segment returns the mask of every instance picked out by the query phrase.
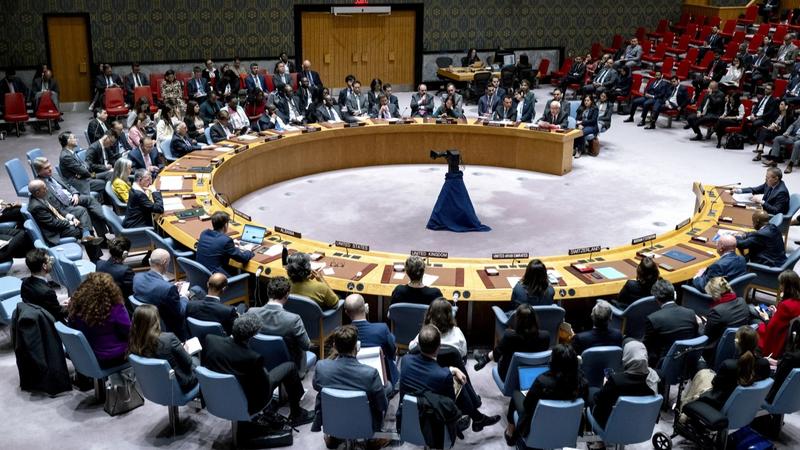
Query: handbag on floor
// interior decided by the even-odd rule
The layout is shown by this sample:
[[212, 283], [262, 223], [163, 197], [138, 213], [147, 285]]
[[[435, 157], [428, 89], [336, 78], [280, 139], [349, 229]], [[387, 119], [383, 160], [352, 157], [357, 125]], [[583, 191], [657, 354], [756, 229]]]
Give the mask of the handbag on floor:
[[598, 156], [600, 152], [600, 145], [599, 140], [596, 138], [590, 141], [589, 142], [589, 150], [588, 152], [590, 156]]
[[727, 149], [741, 150], [744, 149], [744, 136], [738, 133], [728, 135], [724, 148]]
[[117, 373], [110, 375], [106, 384], [106, 391], [104, 408], [105, 412], [112, 416], [126, 413], [143, 405], [145, 401], [135, 386], [135, 376], [132, 368], [128, 368]]

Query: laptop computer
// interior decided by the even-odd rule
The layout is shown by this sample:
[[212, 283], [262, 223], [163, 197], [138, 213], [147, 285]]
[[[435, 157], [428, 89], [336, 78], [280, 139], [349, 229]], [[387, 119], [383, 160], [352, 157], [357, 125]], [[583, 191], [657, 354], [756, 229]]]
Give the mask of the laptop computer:
[[250, 251], [254, 251], [257, 247], [261, 245], [266, 234], [266, 228], [249, 224], [245, 224], [240, 241], [240, 246]]
[[519, 373], [519, 381], [520, 389], [522, 392], [527, 394], [527, 392], [533, 384], [536, 378], [540, 375], [548, 370], [550, 368], [547, 366], [535, 366], [533, 367], [521, 367], [518, 369]]

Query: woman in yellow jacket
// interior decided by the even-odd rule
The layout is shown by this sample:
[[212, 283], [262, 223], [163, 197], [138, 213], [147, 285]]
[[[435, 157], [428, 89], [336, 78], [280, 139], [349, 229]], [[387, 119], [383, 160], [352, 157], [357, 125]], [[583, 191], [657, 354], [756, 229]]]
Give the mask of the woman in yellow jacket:
[[129, 180], [132, 168], [132, 164], [130, 160], [126, 158], [120, 158], [115, 162], [112, 183], [112, 188], [117, 197], [123, 202], [127, 203], [129, 194], [131, 187]]

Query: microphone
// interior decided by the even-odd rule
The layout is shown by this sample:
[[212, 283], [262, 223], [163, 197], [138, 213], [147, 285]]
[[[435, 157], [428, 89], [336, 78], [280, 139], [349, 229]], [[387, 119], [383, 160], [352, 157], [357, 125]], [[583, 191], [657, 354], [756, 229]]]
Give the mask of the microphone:
[[257, 278], [261, 275], [263, 271], [263, 267], [261, 266], [259, 266], [255, 272], [255, 277]]
[[[349, 249], [346, 247], [344, 247], [346, 252], [345, 257], [349, 257]], [[329, 247], [338, 247], [335, 242], [333, 243], [329, 243]]]
[[741, 182], [735, 182], [737, 183], [732, 183], [724, 185], [715, 185], [714, 188], [729, 188], [734, 186], [738, 186], [742, 184]]
[[221, 192], [217, 192], [217, 196], [221, 199], [224, 206], [228, 207], [231, 211], [231, 220], [230, 224], [234, 226], [238, 226], [242, 224], [236, 221], [236, 211], [233, 207], [226, 194]]
[[452, 299], [455, 305], [458, 301], [460, 297], [460, 292], [458, 291], [454, 291], [452, 298]]
[[407, 105], [402, 112], [401, 115], [402, 118], [409, 118], [406, 116], [406, 112], [409, 108]]

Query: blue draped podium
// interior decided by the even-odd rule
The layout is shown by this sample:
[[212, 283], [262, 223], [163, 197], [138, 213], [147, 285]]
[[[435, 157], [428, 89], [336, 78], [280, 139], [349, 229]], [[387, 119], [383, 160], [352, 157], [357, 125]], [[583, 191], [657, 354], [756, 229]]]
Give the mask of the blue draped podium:
[[481, 223], [475, 212], [466, 187], [463, 180], [463, 171], [451, 172], [446, 174], [444, 183], [430, 217], [426, 228], [433, 230], [448, 230], [456, 232], [488, 231], [492, 229]]

